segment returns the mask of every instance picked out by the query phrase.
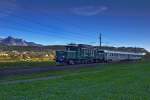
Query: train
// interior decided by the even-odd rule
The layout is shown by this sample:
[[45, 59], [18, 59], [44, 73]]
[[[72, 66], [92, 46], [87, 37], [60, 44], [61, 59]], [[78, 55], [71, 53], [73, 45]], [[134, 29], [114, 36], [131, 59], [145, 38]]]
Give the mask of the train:
[[101, 48], [92, 46], [91, 45], [79, 44], [70, 44], [65, 47], [65, 50], [57, 50], [56, 53], [56, 62], [62, 64], [67, 64], [71, 65], [76, 64], [81, 64], [96, 63], [107, 62], [111, 62], [128, 61], [132, 61], [141, 60], [142, 58], [145, 54], [143, 53], [123, 52], [119, 51], [103, 50]]

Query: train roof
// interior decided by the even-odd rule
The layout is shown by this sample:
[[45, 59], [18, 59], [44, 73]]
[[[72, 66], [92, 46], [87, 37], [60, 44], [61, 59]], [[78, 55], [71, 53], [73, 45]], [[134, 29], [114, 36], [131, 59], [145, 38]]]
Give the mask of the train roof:
[[137, 55], [141, 55], [141, 56], [146, 54], [144, 53], [138, 53], [126, 52], [116, 51], [104, 50], [102, 50], [106, 53], [111, 53], [124, 54]]
[[92, 45], [82, 44], [70, 44], [65, 47], [76, 47], [85, 48], [94, 47]]

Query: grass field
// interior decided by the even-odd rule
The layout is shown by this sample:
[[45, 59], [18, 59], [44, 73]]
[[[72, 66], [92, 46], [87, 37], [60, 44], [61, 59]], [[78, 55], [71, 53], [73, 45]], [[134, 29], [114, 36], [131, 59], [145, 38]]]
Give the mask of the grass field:
[[13, 61], [11, 62], [0, 62], [0, 69], [13, 68], [22, 68], [35, 67], [39, 67], [37, 66], [41, 67], [55, 65], [57, 64], [53, 61], [38, 61], [40, 62], [36, 61]]
[[[85, 68], [78, 70], [67, 70], [63, 71], [51, 72], [36, 74], [26, 76], [15, 76], [10, 79], [14, 80], [12, 79], [30, 79], [40, 77], [47, 77], [51, 75], [59, 75], [63, 76], [63, 77], [51, 79], [40, 81], [34, 81], [22, 83], [4, 84], [0, 84], [0, 100], [150, 100], [150, 62], [146, 61], [146, 62], [131, 63], [125, 64], [113, 64], [99, 65], [95, 67], [91, 68]], [[5, 79], [7, 80], [3, 79], [3, 81], [9, 80], [9, 78]]]

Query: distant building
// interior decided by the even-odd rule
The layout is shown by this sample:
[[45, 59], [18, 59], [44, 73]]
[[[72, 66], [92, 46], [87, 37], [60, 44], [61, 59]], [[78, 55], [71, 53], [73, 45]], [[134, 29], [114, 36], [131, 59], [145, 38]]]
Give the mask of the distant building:
[[0, 56], [10, 56], [8, 54], [4, 52], [0, 52]]

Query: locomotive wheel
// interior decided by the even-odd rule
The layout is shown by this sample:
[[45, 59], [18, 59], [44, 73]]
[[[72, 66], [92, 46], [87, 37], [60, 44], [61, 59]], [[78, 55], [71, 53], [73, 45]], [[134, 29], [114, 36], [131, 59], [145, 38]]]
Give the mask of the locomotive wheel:
[[68, 63], [70, 65], [74, 65], [75, 64], [73, 60], [69, 60]]

